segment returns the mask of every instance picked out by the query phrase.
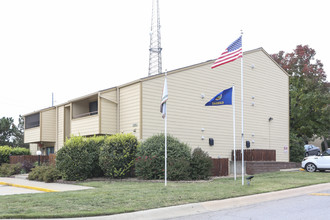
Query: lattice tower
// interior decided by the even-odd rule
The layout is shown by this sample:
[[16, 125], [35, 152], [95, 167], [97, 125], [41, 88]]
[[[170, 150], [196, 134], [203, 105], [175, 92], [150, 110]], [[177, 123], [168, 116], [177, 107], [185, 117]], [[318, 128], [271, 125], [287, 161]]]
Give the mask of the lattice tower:
[[149, 69], [148, 76], [152, 75], [157, 74], [162, 72], [162, 65], [161, 50], [162, 52], [161, 43], [160, 25], [159, 6], [159, 1], [157, 0], [152, 0], [152, 11], [151, 26], [150, 37], [149, 58]]

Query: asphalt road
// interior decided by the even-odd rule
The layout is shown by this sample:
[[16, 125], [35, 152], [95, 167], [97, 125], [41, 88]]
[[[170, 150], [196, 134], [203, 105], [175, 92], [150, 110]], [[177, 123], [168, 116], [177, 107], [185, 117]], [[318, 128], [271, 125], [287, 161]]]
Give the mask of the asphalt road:
[[330, 190], [328, 191], [322, 191], [318, 193], [310, 193], [300, 196], [265, 202], [224, 210], [204, 213], [195, 215], [191, 215], [177, 218], [170, 218], [173, 220], [220, 220], [218, 219], [225, 220], [276, 220], [280, 219], [283, 220], [302, 220], [309, 219], [326, 220], [330, 219], [329, 209], [330, 197]]

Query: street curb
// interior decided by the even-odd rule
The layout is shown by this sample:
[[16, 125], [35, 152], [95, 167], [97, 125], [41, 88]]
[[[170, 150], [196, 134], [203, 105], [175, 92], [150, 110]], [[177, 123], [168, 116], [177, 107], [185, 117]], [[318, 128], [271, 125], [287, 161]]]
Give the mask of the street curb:
[[46, 192], [58, 192], [60, 191], [48, 189], [37, 187], [28, 186], [15, 184], [3, 182], [0, 182], [0, 185], [4, 185], [11, 186], [15, 187], [24, 188], [35, 190]]

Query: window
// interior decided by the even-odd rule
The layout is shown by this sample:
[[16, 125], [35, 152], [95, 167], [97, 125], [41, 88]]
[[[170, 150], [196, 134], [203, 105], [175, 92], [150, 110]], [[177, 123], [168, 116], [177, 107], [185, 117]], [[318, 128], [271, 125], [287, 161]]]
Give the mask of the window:
[[90, 102], [89, 105], [89, 109], [90, 115], [94, 115], [98, 113], [98, 102], [96, 101], [92, 102]]
[[25, 117], [25, 129], [33, 128], [35, 127], [39, 127], [40, 125], [40, 113], [35, 113], [37, 114], [30, 115]]
[[48, 156], [50, 154], [54, 154], [54, 147], [46, 147], [46, 155]]

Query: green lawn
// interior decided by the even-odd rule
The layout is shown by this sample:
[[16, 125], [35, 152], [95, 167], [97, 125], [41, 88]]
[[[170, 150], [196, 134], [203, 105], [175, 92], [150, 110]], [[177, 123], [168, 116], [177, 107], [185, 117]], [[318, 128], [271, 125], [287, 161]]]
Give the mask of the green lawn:
[[250, 186], [242, 186], [240, 177], [235, 181], [231, 178], [222, 178], [211, 181], [191, 182], [169, 182], [166, 188], [163, 182], [140, 182], [118, 181], [94, 182], [85, 182], [80, 185], [96, 187], [94, 189], [79, 191], [30, 194], [20, 195], [0, 196], [0, 218], [39, 218], [62, 217], [77, 217], [86, 216], [107, 215], [175, 205], [212, 200], [216, 200], [273, 191], [310, 185], [321, 183], [330, 182], [330, 174], [322, 172], [311, 173], [303, 172], [275, 172], [255, 175]]

